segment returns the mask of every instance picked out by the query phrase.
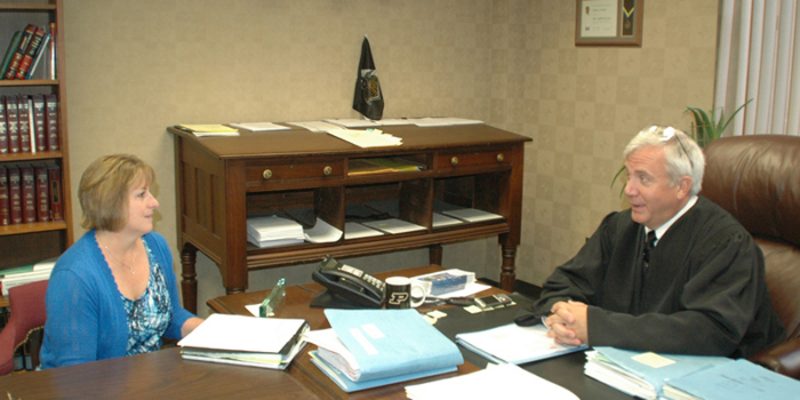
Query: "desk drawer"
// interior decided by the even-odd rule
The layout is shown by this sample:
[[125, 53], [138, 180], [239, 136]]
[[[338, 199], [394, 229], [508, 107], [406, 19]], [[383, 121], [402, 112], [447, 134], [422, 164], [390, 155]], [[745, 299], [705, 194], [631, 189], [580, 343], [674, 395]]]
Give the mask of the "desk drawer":
[[510, 166], [511, 148], [500, 148], [487, 151], [462, 151], [442, 152], [437, 154], [434, 164], [435, 170], [447, 170], [468, 169], [471, 167], [485, 167]]
[[300, 161], [288, 163], [273, 163], [265, 161], [255, 161], [247, 165], [245, 172], [246, 185], [248, 189], [274, 189], [306, 185], [311, 183], [318, 184], [325, 181], [337, 181], [343, 179], [344, 161], [340, 159], [332, 160], [316, 160]]

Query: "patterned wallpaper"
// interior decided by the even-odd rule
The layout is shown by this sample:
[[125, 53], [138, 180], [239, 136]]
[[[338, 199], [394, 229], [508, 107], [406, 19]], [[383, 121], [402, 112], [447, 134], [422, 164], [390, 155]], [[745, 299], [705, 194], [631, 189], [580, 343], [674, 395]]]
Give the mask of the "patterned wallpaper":
[[[165, 127], [178, 123], [225, 122], [261, 120], [278, 121], [357, 117], [350, 108], [361, 39], [368, 35], [386, 99], [385, 117], [454, 116], [473, 118], [534, 138], [526, 149], [523, 241], [517, 256], [518, 278], [539, 284], [555, 266], [569, 258], [606, 213], [625, 205], [609, 183], [620, 162], [622, 147], [640, 127], [656, 122], [688, 128], [687, 104], [709, 108], [712, 100], [717, 0], [647, 0], [642, 48], [574, 47], [575, 0], [260, 0], [65, 0], [66, 73], [73, 196], [81, 172], [96, 157], [111, 152], [135, 152], [158, 171], [161, 219], [156, 228], [176, 247], [173, 146]], [[480, 275], [498, 276], [499, 256], [494, 239], [446, 247], [444, 265], [477, 270]], [[356, 259], [352, 265], [389, 269], [425, 263], [425, 250]], [[200, 301], [222, 294], [220, 277], [211, 261], [199, 259]], [[250, 273], [251, 289], [271, 287], [277, 273], [307, 281], [311, 266]]]

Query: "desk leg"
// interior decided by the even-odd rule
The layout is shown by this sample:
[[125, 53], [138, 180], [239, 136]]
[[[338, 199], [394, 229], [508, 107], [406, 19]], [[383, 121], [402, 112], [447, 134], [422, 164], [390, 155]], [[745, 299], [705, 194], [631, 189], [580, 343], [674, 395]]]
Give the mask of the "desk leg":
[[429, 245], [429, 263], [442, 266], [443, 247], [439, 244]]
[[182, 276], [182, 280], [181, 285], [184, 307], [191, 312], [196, 314], [197, 310], [197, 297], [196, 262], [197, 248], [192, 245], [187, 243], [184, 246], [181, 252]]
[[516, 245], [506, 243], [505, 236], [507, 235], [501, 235], [500, 239], [502, 255], [502, 259], [500, 283], [502, 289], [511, 292], [514, 290], [515, 280], [515, 267]]

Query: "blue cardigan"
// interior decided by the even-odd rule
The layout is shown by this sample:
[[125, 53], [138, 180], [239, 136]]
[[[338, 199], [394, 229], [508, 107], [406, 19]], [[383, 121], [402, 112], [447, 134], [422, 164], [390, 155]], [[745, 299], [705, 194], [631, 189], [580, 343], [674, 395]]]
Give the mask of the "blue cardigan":
[[[47, 368], [78, 364], [90, 361], [126, 356], [129, 332], [126, 312], [115, 281], [95, 238], [95, 230], [87, 232], [59, 258], [50, 278], [46, 299], [47, 314], [43, 344], [40, 352], [42, 368]], [[185, 321], [194, 315], [181, 306], [171, 253], [165, 240], [160, 234], [152, 232], [142, 236], [162, 269], [170, 293], [172, 315], [165, 337], [177, 339], [181, 338], [181, 328]]]

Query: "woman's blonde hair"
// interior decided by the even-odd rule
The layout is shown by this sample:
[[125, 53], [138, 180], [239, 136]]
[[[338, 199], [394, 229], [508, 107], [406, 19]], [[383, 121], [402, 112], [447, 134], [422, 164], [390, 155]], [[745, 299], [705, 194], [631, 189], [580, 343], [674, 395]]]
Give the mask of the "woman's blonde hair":
[[82, 228], [115, 231], [121, 230], [127, 222], [128, 194], [133, 185], [144, 180], [145, 185], [152, 186], [155, 181], [154, 169], [134, 155], [124, 154], [105, 155], [91, 163], [84, 172], [79, 183], [78, 196], [83, 213], [81, 224]]

